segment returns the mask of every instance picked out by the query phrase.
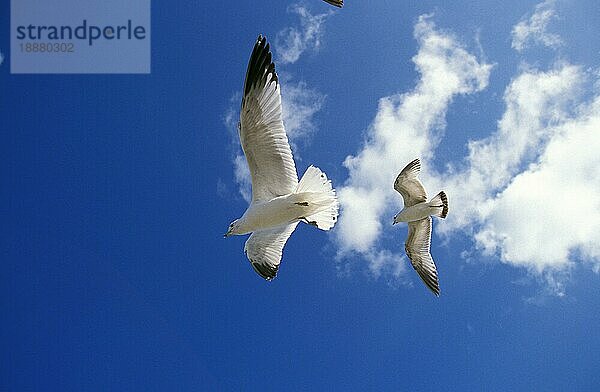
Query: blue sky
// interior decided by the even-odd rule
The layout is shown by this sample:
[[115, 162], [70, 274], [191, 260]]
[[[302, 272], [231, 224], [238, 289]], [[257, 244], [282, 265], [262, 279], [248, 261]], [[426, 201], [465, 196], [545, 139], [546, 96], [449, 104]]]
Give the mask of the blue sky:
[[[264, 2], [152, 2], [152, 72], [148, 75], [10, 75], [9, 2], [0, 6], [0, 88], [1, 170], [0, 207], [2, 234], [0, 390], [498, 390], [597, 390], [600, 386], [599, 286], [600, 252], [600, 136], [600, 15], [596, 1], [348, 1], [341, 11], [317, 0]], [[343, 204], [338, 225], [328, 233], [301, 224], [286, 245], [278, 278], [267, 283], [255, 274], [243, 253], [244, 237], [222, 238], [230, 222], [245, 211], [248, 186], [234, 128], [248, 59], [257, 34], [265, 34], [273, 46], [288, 130], [300, 175], [312, 163], [330, 176]], [[392, 217], [403, 205], [391, 188], [396, 174], [415, 157], [423, 159], [423, 181], [431, 195], [444, 188], [451, 207], [447, 220], [434, 219], [432, 251], [440, 275], [441, 297], [436, 299], [422, 284], [402, 253], [406, 227], [391, 226]]]

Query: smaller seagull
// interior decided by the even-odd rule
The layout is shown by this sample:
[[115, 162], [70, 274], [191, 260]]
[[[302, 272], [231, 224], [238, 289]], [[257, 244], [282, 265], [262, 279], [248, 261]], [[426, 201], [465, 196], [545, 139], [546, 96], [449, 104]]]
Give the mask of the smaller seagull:
[[326, 2], [329, 4], [330, 4], [339, 8], [342, 8], [343, 6], [343, 0], [323, 0]]
[[432, 221], [431, 216], [446, 218], [448, 211], [448, 200], [444, 191], [439, 192], [431, 201], [427, 202], [427, 194], [422, 184], [417, 177], [420, 171], [420, 159], [415, 159], [406, 166], [397, 177], [394, 184], [394, 189], [402, 195], [404, 202], [404, 209], [394, 217], [393, 224], [400, 222], [408, 222], [408, 234], [405, 244], [405, 251], [413, 266], [425, 284], [438, 297], [440, 292], [436, 267], [430, 252]]

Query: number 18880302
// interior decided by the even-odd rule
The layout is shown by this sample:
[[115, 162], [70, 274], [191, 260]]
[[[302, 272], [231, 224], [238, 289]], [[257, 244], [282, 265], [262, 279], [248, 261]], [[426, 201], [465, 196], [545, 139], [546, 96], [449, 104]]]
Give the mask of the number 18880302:
[[71, 53], [75, 51], [74, 43], [30, 43], [20, 43], [20, 48], [21, 52], [30, 53]]

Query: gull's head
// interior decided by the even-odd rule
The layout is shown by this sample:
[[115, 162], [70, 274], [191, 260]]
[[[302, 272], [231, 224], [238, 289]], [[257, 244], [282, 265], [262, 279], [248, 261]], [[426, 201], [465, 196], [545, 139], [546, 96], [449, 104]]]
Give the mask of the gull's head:
[[403, 222], [407, 222], [407, 220], [405, 214], [404, 215], [405, 210], [403, 208], [403, 210], [396, 214], [393, 219], [393, 225]]
[[238, 234], [237, 231], [237, 230], [239, 226], [238, 221], [238, 219], [237, 219], [230, 223], [230, 224], [227, 231], [224, 235], [224, 237], [228, 237], [232, 235]]

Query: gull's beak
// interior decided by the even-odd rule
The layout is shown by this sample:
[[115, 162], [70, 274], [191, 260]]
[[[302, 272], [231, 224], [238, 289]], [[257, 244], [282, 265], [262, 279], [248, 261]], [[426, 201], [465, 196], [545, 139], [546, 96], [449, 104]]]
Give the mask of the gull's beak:
[[229, 230], [224, 234], [224, 238], [226, 238], [230, 236], [231, 236], [231, 230]]

